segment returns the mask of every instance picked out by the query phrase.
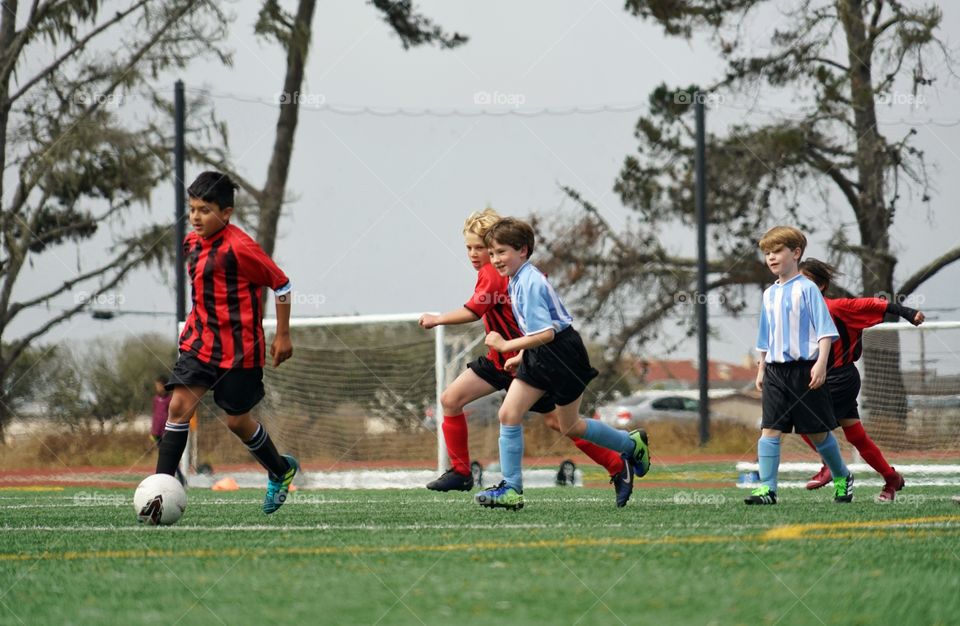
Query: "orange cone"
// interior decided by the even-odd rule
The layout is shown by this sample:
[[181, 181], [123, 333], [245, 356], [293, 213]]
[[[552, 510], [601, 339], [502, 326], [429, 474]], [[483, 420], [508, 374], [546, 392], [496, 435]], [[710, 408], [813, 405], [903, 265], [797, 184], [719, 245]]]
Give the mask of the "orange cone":
[[211, 488], [214, 491], [234, 491], [239, 490], [239, 486], [233, 477], [225, 477], [213, 484]]

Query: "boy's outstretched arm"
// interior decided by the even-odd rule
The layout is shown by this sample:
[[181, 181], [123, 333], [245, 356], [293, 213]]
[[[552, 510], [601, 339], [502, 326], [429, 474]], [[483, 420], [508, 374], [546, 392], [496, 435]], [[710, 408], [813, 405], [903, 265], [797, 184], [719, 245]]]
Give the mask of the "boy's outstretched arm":
[[552, 342], [555, 336], [555, 331], [551, 328], [535, 334], [525, 336], [509, 340], [504, 339], [501, 334], [495, 331], [489, 333], [485, 339], [485, 344], [490, 347], [499, 352], [518, 352], [523, 350], [540, 346]]
[[765, 371], [765, 365], [766, 351], [760, 351], [759, 353], [758, 370], [756, 379], [755, 386], [758, 391], [762, 391], [763, 380]]
[[430, 329], [440, 325], [454, 325], [474, 322], [481, 318], [466, 307], [461, 308], [438, 315], [430, 314], [424, 314], [419, 318], [418, 322], [421, 327], [425, 329]]
[[291, 311], [290, 297], [289, 293], [282, 295], [278, 295], [275, 302], [277, 325], [274, 339], [271, 345], [270, 353], [273, 358], [273, 367], [277, 367], [283, 362], [291, 357], [293, 353], [293, 348], [289, 330], [289, 323]]

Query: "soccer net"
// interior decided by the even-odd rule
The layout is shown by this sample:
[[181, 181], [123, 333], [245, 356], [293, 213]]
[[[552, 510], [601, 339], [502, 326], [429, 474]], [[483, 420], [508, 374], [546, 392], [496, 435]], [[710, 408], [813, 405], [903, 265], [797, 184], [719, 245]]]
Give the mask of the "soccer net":
[[[268, 351], [264, 375], [265, 397], [253, 414], [265, 425], [281, 452], [294, 454], [300, 462], [328, 472], [347, 472], [340, 486], [370, 486], [367, 474], [350, 477], [349, 470], [411, 470], [407, 473], [392, 471], [382, 476], [401, 483], [420, 482], [425, 477], [435, 477], [436, 468], [448, 467], [445, 447], [434, 417], [443, 413], [439, 406], [440, 391], [464, 370], [467, 362], [484, 351], [482, 325], [465, 325], [424, 330], [417, 325], [418, 314], [291, 319], [294, 358], [273, 369]], [[206, 398], [191, 445], [192, 482], [209, 465], [219, 473], [233, 464], [250, 464], [250, 457], [221, 423], [222, 413]], [[268, 347], [272, 342], [275, 320], [263, 320]], [[257, 485], [264, 480], [259, 471]]]
[[[864, 427], [892, 465], [907, 478], [908, 483], [917, 485], [960, 484], [960, 322], [927, 322], [918, 327], [906, 323], [882, 324], [866, 330], [863, 336], [863, 353], [857, 365], [861, 374], [862, 385], [859, 401], [859, 410]], [[855, 454], [855, 450], [837, 430], [838, 440], [854, 461], [850, 468], [857, 474], [858, 484], [883, 484], [878, 475]], [[813, 457], [809, 463], [781, 463], [781, 474], [797, 480], [794, 486], [802, 485], [806, 477], [817, 471], [819, 465]], [[739, 471], [754, 471], [757, 464], [741, 463], [737, 465]]]

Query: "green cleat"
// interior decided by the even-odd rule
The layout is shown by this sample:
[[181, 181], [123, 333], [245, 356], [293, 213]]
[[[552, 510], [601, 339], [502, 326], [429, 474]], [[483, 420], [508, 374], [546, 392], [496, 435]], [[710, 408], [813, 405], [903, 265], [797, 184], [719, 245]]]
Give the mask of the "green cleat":
[[648, 437], [646, 431], [642, 429], [637, 429], [629, 433], [629, 437], [635, 442], [635, 449], [632, 457], [632, 461], [635, 477], [644, 477], [649, 471], [651, 463], [648, 442]]
[[492, 508], [504, 508], [512, 510], [518, 510], [523, 508], [524, 504], [522, 492], [518, 492], [514, 489], [507, 486], [505, 481], [501, 481], [499, 484], [491, 488], [481, 491], [474, 496], [475, 502], [485, 507]]
[[768, 486], [764, 485], [753, 490], [752, 489], [751, 495], [744, 499], [744, 502], [749, 505], [773, 505], [777, 503], [777, 497], [776, 492], [770, 490]]
[[834, 479], [834, 501], [840, 503], [850, 503], [853, 499], [854, 481], [854, 477], [851, 472], [847, 477], [837, 478]]
[[290, 486], [299, 469], [298, 461], [292, 456], [288, 455], [281, 456], [288, 461], [289, 468], [285, 474], [277, 481], [269, 477], [267, 490], [262, 509], [265, 514], [270, 514], [274, 512], [282, 506], [286, 500]]

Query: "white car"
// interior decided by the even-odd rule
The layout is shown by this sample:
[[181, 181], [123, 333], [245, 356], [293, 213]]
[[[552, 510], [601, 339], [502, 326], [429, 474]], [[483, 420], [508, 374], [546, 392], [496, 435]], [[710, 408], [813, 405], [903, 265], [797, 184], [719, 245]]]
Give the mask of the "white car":
[[619, 429], [632, 430], [650, 421], [665, 420], [677, 420], [687, 422], [696, 422], [699, 418], [699, 400], [678, 395], [662, 394], [651, 394], [647, 392], [625, 397], [615, 402], [599, 407], [593, 417]]

